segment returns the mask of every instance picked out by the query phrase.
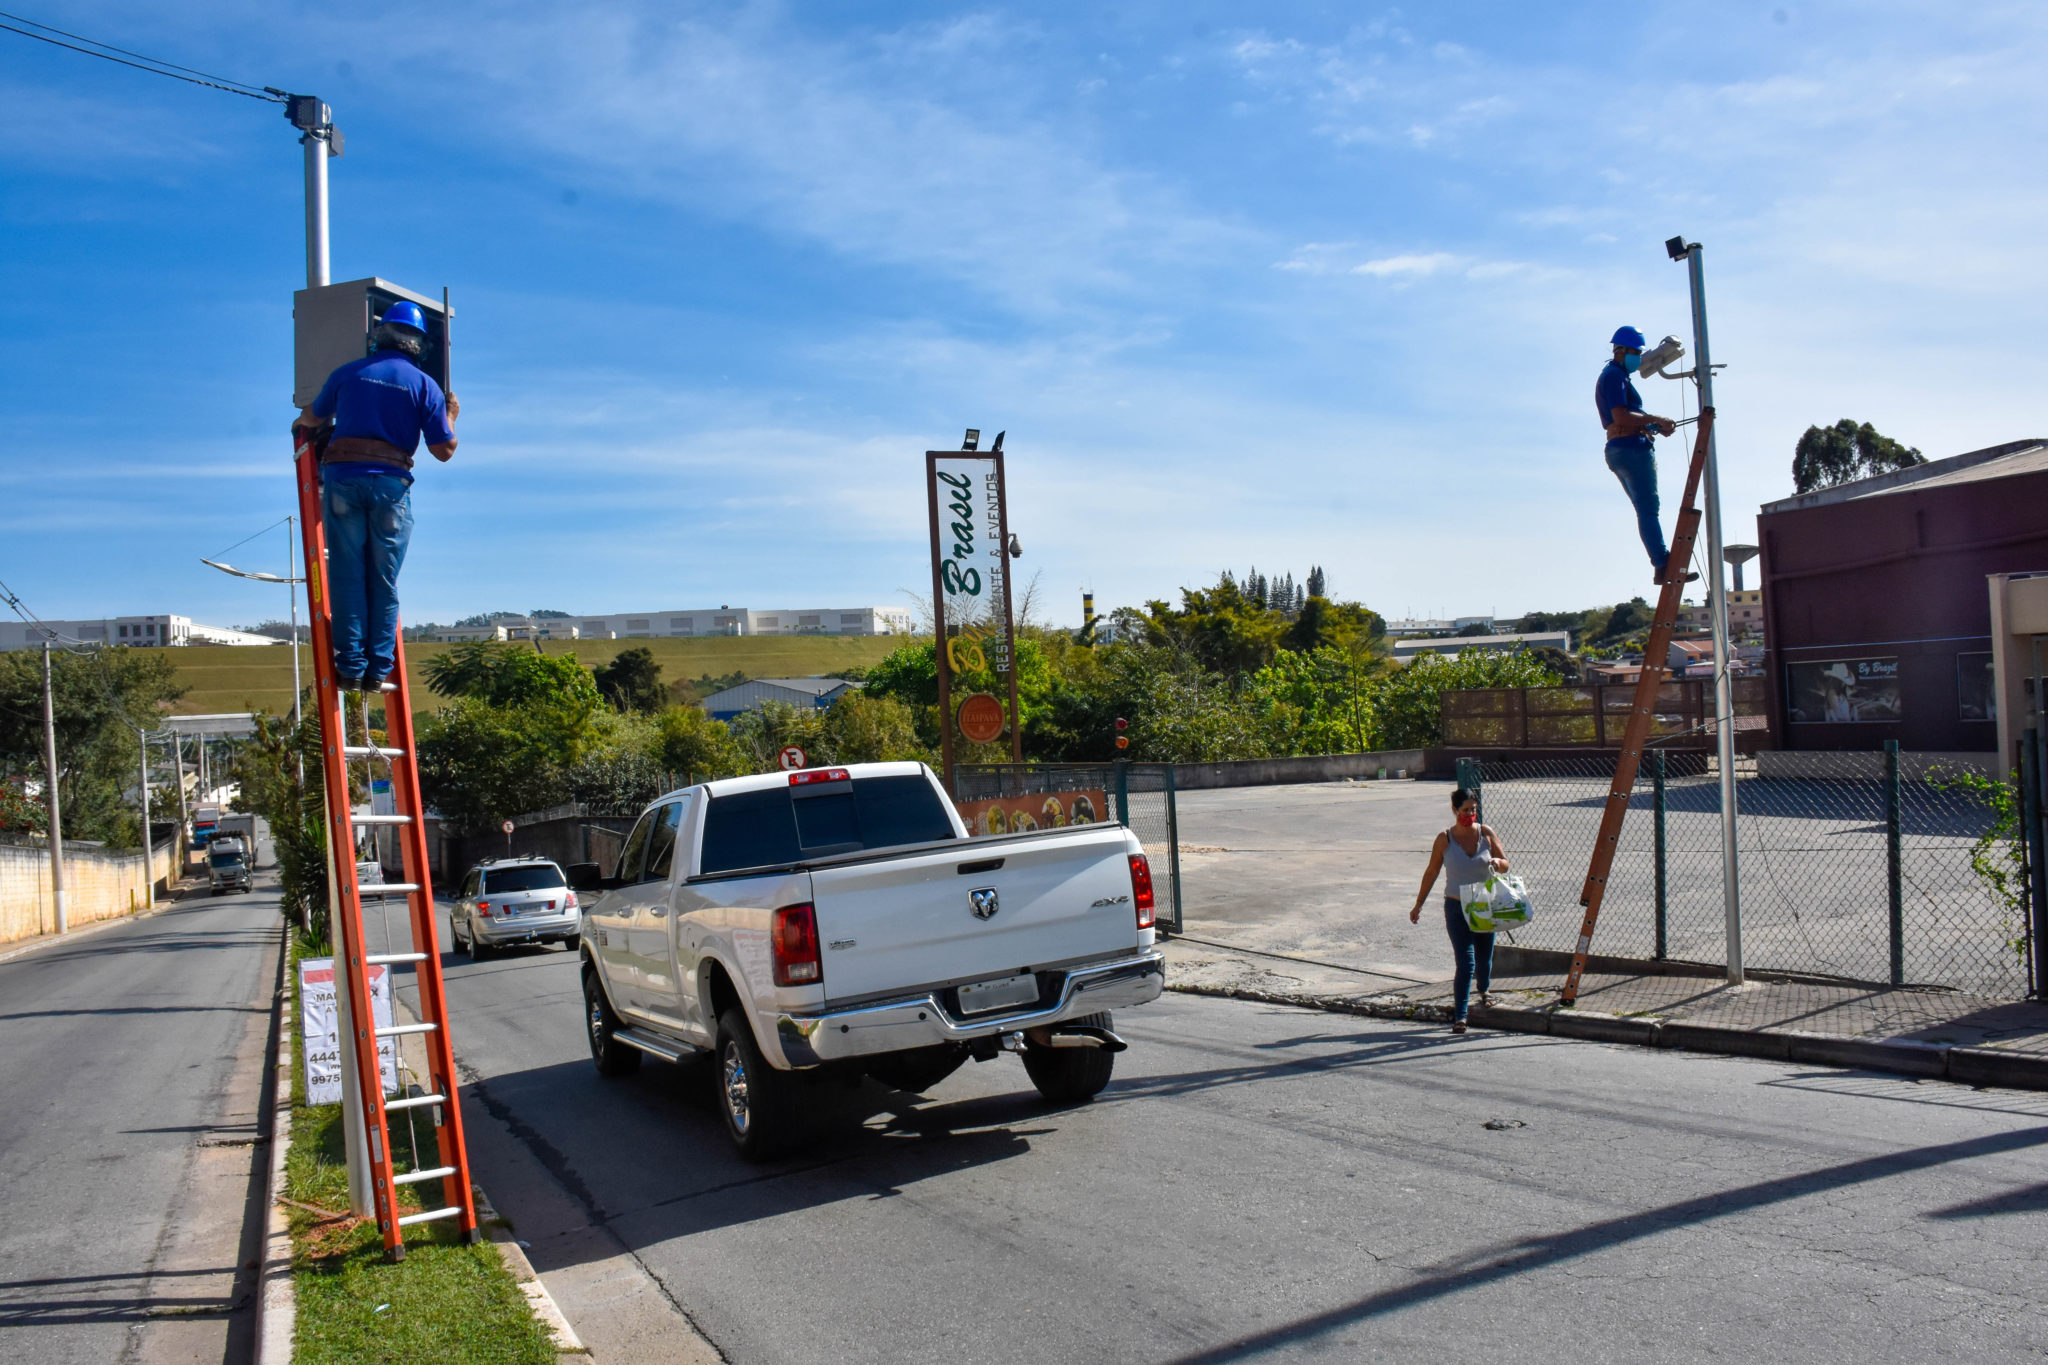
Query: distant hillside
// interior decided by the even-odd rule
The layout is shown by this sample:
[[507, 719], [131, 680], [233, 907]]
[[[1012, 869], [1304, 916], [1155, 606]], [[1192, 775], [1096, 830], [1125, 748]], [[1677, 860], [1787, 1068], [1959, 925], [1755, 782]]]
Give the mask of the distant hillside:
[[[606, 663], [627, 647], [646, 646], [662, 666], [665, 684], [743, 671], [749, 678], [828, 676], [843, 668], [871, 666], [906, 640], [900, 636], [756, 636], [633, 640], [583, 640], [543, 645], [549, 655], [571, 652], [588, 668]], [[190, 690], [173, 709], [178, 714], [244, 712], [256, 707], [283, 713], [291, 704], [291, 658], [288, 645], [270, 647], [191, 646], [166, 650], [176, 663], [178, 682]], [[429, 692], [419, 674], [421, 664], [451, 648], [444, 644], [412, 643], [407, 645], [415, 711], [436, 709], [441, 699]], [[311, 649], [300, 647], [305, 684], [311, 685]]]

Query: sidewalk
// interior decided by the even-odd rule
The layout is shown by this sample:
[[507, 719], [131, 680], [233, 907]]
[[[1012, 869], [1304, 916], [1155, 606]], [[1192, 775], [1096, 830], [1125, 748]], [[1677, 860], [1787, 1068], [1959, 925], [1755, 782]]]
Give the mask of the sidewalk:
[[[1576, 1008], [1558, 1006], [1565, 954], [1529, 954], [1521, 961], [1503, 951], [1499, 964], [1516, 972], [1494, 976], [1494, 1008], [1472, 1007], [1469, 1021], [1477, 1027], [1890, 1071], [1973, 1084], [2048, 1090], [2048, 1008], [2029, 1002], [1998, 1001], [1941, 990], [1757, 979], [1732, 987], [1718, 975], [1679, 975], [1604, 959], [1584, 975]], [[1208, 944], [1175, 938], [1166, 944], [1170, 989], [1382, 1017], [1449, 1022], [1453, 989], [1448, 981], [1413, 984], [1364, 970], [1226, 945], [1220, 937]]]

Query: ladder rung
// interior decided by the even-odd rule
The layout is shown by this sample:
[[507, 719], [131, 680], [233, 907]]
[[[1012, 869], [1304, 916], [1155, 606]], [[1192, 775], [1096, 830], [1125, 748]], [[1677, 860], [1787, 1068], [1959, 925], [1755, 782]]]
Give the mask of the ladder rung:
[[378, 1028], [374, 1030], [376, 1037], [381, 1038], [421, 1034], [438, 1030], [438, 1024], [430, 1022]]
[[449, 1166], [413, 1172], [393, 1178], [393, 1185], [405, 1185], [453, 1175], [457, 1172], [457, 1167]]
[[377, 814], [365, 815], [351, 814], [351, 822], [358, 826], [369, 826], [404, 825], [412, 823], [413, 816], [400, 814]]
[[417, 952], [370, 955], [365, 959], [367, 965], [392, 965], [419, 962], [426, 960], [427, 954]]
[[446, 1102], [447, 1097], [443, 1094], [436, 1093], [414, 1097], [410, 1097], [394, 1100], [387, 1100], [384, 1107], [388, 1111], [425, 1107]]
[[387, 680], [379, 685], [379, 691], [383, 693], [394, 693], [398, 691], [397, 685]]
[[457, 1205], [445, 1208], [402, 1217], [397, 1220], [399, 1227], [408, 1226], [458, 1215], [462, 1211]]
[[385, 758], [403, 757], [406, 753], [405, 749], [376, 746], [345, 746], [342, 751], [345, 758], [353, 759], [378, 757]]
[[374, 897], [385, 898], [395, 895], [405, 895], [420, 890], [418, 883], [358, 883], [358, 895], [364, 898]]

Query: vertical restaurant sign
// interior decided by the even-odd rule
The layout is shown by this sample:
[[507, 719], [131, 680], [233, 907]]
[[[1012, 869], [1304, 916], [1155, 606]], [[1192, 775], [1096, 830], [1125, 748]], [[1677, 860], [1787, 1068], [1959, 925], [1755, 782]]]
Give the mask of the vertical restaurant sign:
[[[304, 1055], [303, 1064], [308, 1104], [336, 1103], [342, 1099], [343, 1071], [333, 958], [301, 959], [301, 1008]], [[389, 967], [378, 963], [369, 967], [373, 1012], [376, 1028], [389, 1028], [393, 1022]], [[378, 1041], [383, 1084], [386, 1094], [397, 1092], [396, 1039], [385, 1038]]]
[[941, 453], [932, 460], [933, 492], [938, 511], [937, 561], [942, 600], [935, 605], [949, 629], [947, 662], [953, 673], [989, 668], [1006, 684], [1011, 665], [1003, 615], [1006, 561], [1002, 539], [1000, 496], [995, 461], [985, 453]]

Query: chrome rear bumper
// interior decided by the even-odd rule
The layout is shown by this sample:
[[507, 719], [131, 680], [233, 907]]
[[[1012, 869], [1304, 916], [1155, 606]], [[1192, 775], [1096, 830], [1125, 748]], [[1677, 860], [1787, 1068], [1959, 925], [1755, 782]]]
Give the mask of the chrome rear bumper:
[[824, 1014], [772, 1014], [773, 1035], [789, 1067], [800, 1068], [840, 1059], [901, 1051], [1024, 1030], [1102, 1011], [1135, 1006], [1158, 998], [1164, 987], [1163, 953], [1151, 951], [1070, 971], [1054, 1006], [961, 1019], [945, 1009], [934, 992]]
[[477, 940], [496, 945], [531, 941], [544, 938], [563, 938], [578, 932], [581, 917], [576, 911], [565, 914], [511, 917], [501, 920], [494, 918], [479, 918], [473, 921]]

